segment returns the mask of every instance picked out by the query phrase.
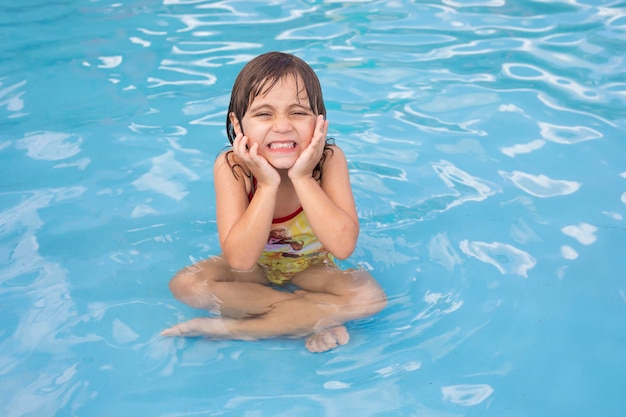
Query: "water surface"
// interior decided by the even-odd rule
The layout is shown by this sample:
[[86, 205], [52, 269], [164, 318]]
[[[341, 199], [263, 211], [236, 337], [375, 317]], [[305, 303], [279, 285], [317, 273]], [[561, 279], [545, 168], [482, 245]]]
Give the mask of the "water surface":
[[[626, 408], [623, 392], [626, 381], [626, 293], [624, 249], [626, 245], [626, 110], [626, 3], [618, 1], [283, 1], [123, 0], [115, 3], [95, 0], [28, 1], [20, 3], [0, 2], [0, 414], [6, 416], [476, 416], [620, 416]], [[323, 85], [331, 133], [347, 155], [362, 228], [358, 247], [350, 262], [369, 267], [389, 295], [389, 307], [375, 317], [350, 323], [351, 344], [318, 356], [305, 351], [302, 340], [281, 339], [257, 342], [163, 339], [157, 335], [164, 326], [203, 314], [178, 303], [167, 290], [167, 282], [180, 267], [219, 252], [211, 174], [214, 158], [225, 145], [224, 119], [234, 77], [248, 60], [271, 49], [295, 53], [313, 66]]]

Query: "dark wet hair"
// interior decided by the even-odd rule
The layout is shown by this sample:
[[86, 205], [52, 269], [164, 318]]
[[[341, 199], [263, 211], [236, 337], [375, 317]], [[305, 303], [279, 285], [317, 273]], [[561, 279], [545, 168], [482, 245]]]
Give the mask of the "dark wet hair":
[[[236, 78], [232, 91], [226, 119], [226, 129], [229, 141], [232, 146], [236, 135], [230, 117], [231, 112], [240, 121], [246, 113], [254, 98], [269, 91], [282, 79], [292, 75], [296, 81], [296, 88], [301, 88], [298, 84], [300, 80], [304, 85], [309, 101], [310, 107], [314, 114], [327, 116], [320, 83], [313, 69], [303, 60], [291, 54], [279, 52], [269, 52], [258, 56], [246, 64]], [[335, 142], [331, 139], [327, 139], [323, 154], [320, 161], [313, 171], [313, 177], [320, 182], [322, 175], [322, 167], [327, 155], [333, 152], [329, 145]], [[233, 151], [229, 151], [226, 157], [236, 177], [235, 169], [238, 165], [232, 162], [229, 154]]]

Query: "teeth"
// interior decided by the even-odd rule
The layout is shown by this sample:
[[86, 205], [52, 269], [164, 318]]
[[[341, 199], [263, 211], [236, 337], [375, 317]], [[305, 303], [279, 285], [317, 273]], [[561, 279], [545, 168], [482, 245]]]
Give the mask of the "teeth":
[[278, 142], [276, 143], [271, 143], [269, 146], [270, 149], [286, 149], [295, 148], [295, 146], [296, 146], [294, 142]]

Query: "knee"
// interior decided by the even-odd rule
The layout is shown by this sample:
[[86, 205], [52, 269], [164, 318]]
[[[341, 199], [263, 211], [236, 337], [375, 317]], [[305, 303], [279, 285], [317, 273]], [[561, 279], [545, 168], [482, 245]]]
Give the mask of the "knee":
[[375, 314], [381, 311], [386, 307], [387, 303], [387, 298], [382, 288], [376, 283], [369, 291], [367, 295], [368, 305], [369, 303], [370, 308], [369, 310], [370, 314]]
[[170, 281], [169, 286], [171, 292], [177, 300], [192, 307], [202, 309], [213, 311], [217, 311], [221, 307], [221, 303], [213, 293], [214, 289], [212, 281], [206, 279], [202, 274], [194, 272], [193, 268], [185, 268], [175, 275]]
[[178, 299], [185, 299], [198, 293], [198, 285], [201, 285], [200, 281], [194, 272], [187, 267], [177, 273], [169, 282], [169, 288], [173, 295]]
[[358, 284], [353, 291], [353, 295], [351, 304], [360, 306], [370, 315], [376, 314], [385, 308], [387, 304], [387, 298], [383, 290], [377, 282], [371, 277], [369, 276], [358, 279]]
[[171, 292], [176, 298], [180, 298], [181, 295], [187, 293], [189, 290], [189, 280], [183, 275], [179, 272], [170, 280], [169, 284], [169, 288]]

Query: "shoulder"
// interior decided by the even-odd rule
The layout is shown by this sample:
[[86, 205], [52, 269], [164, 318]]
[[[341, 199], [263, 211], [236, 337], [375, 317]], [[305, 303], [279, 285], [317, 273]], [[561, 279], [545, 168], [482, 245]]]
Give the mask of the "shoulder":
[[343, 151], [339, 146], [333, 144], [328, 146], [325, 151], [326, 156], [322, 166], [322, 181], [321, 183], [323, 188], [333, 187], [346, 181], [345, 180], [349, 181], [349, 171], [346, 157]]
[[343, 151], [338, 145], [334, 144], [328, 144], [325, 149], [325, 159], [324, 163], [325, 167], [323, 168], [327, 168], [326, 165], [342, 165], [342, 166], [347, 164], [345, 153]]
[[238, 183], [243, 184], [244, 188], [249, 192], [251, 180], [251, 173], [245, 164], [237, 158], [232, 150], [227, 150], [220, 153], [214, 163], [214, 179], [216, 183], [222, 183], [231, 184]]
[[326, 148], [331, 150], [334, 154], [334, 152], [338, 152], [341, 154], [343, 154], [343, 152], [341, 148], [335, 143], [334, 144], [334, 140], [331, 142], [326, 144]]
[[232, 150], [227, 150], [220, 153], [217, 157], [214, 163], [214, 172], [216, 175], [228, 172], [236, 177], [240, 177], [242, 173], [244, 177], [250, 176], [249, 170], [245, 164], [241, 161], [240, 161]]

